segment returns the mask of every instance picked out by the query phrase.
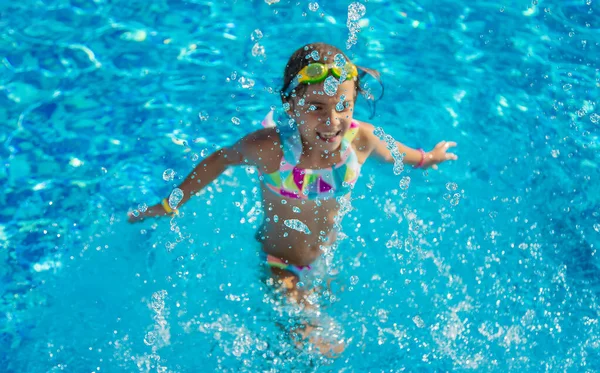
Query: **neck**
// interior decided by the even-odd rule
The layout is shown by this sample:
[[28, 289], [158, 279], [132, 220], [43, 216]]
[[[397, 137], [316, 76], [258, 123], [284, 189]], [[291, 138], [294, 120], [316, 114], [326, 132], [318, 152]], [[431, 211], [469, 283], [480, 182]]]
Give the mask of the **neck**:
[[329, 163], [333, 160], [338, 160], [341, 154], [341, 144], [337, 149], [333, 150], [326, 150], [302, 140], [302, 155], [307, 158], [313, 160], [317, 160], [317, 163]]

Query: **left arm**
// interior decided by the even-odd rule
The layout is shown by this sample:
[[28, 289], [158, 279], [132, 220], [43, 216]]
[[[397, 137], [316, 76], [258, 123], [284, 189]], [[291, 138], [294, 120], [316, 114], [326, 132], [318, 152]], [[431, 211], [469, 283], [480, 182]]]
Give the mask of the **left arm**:
[[[448, 149], [457, 145], [454, 141], [440, 141], [432, 150], [427, 152], [420, 150], [411, 148], [401, 143], [396, 141], [395, 144], [400, 154], [404, 154], [403, 163], [415, 166], [421, 164], [420, 167], [426, 169], [430, 167], [434, 169], [438, 168], [437, 164], [450, 160], [457, 160], [458, 158], [456, 154], [448, 152]], [[393, 163], [394, 159], [390, 151], [387, 147], [386, 142], [380, 139], [373, 133], [374, 127], [367, 123], [362, 123], [360, 128], [364, 130], [365, 143], [366, 147], [369, 151], [369, 156], [373, 155], [380, 160], [389, 163]]]

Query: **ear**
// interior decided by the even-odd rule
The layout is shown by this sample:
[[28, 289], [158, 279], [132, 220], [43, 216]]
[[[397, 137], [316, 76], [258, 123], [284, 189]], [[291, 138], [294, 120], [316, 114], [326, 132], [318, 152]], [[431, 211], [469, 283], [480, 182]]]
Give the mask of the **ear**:
[[289, 99], [282, 98], [282, 104], [285, 105], [286, 103], [289, 104], [289, 108], [290, 107], [286, 112], [289, 116], [293, 118], [296, 110], [296, 104], [294, 99], [292, 98], [287, 98]]

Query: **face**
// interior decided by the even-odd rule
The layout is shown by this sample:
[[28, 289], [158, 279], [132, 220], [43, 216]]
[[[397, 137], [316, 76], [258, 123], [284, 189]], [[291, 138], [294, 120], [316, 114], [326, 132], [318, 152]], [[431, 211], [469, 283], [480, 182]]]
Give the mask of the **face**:
[[339, 149], [343, 136], [349, 129], [352, 121], [356, 92], [354, 81], [350, 80], [339, 85], [335, 95], [331, 96], [324, 92], [324, 83], [314, 84], [307, 86], [305, 93], [302, 97], [295, 97], [290, 100], [290, 109], [287, 113], [296, 120], [303, 141], [310, 146], [319, 150], [331, 152]]

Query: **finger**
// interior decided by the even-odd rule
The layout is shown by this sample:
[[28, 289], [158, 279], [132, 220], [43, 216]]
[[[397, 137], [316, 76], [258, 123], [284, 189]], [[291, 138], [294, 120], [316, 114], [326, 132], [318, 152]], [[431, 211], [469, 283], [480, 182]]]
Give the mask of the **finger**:
[[450, 142], [446, 142], [444, 146], [446, 147], [444, 148], [456, 147], [457, 145], [457, 143], [452, 141], [448, 141]]
[[437, 144], [436, 144], [435, 148], [438, 148], [444, 145], [446, 142], [444, 139], [443, 141], [442, 141]]
[[445, 159], [448, 160], [457, 160], [458, 158], [458, 156], [456, 154], [452, 153], [446, 153], [445, 155]]
[[438, 170], [438, 166], [435, 164], [431, 166], [432, 169], [437, 170]]

